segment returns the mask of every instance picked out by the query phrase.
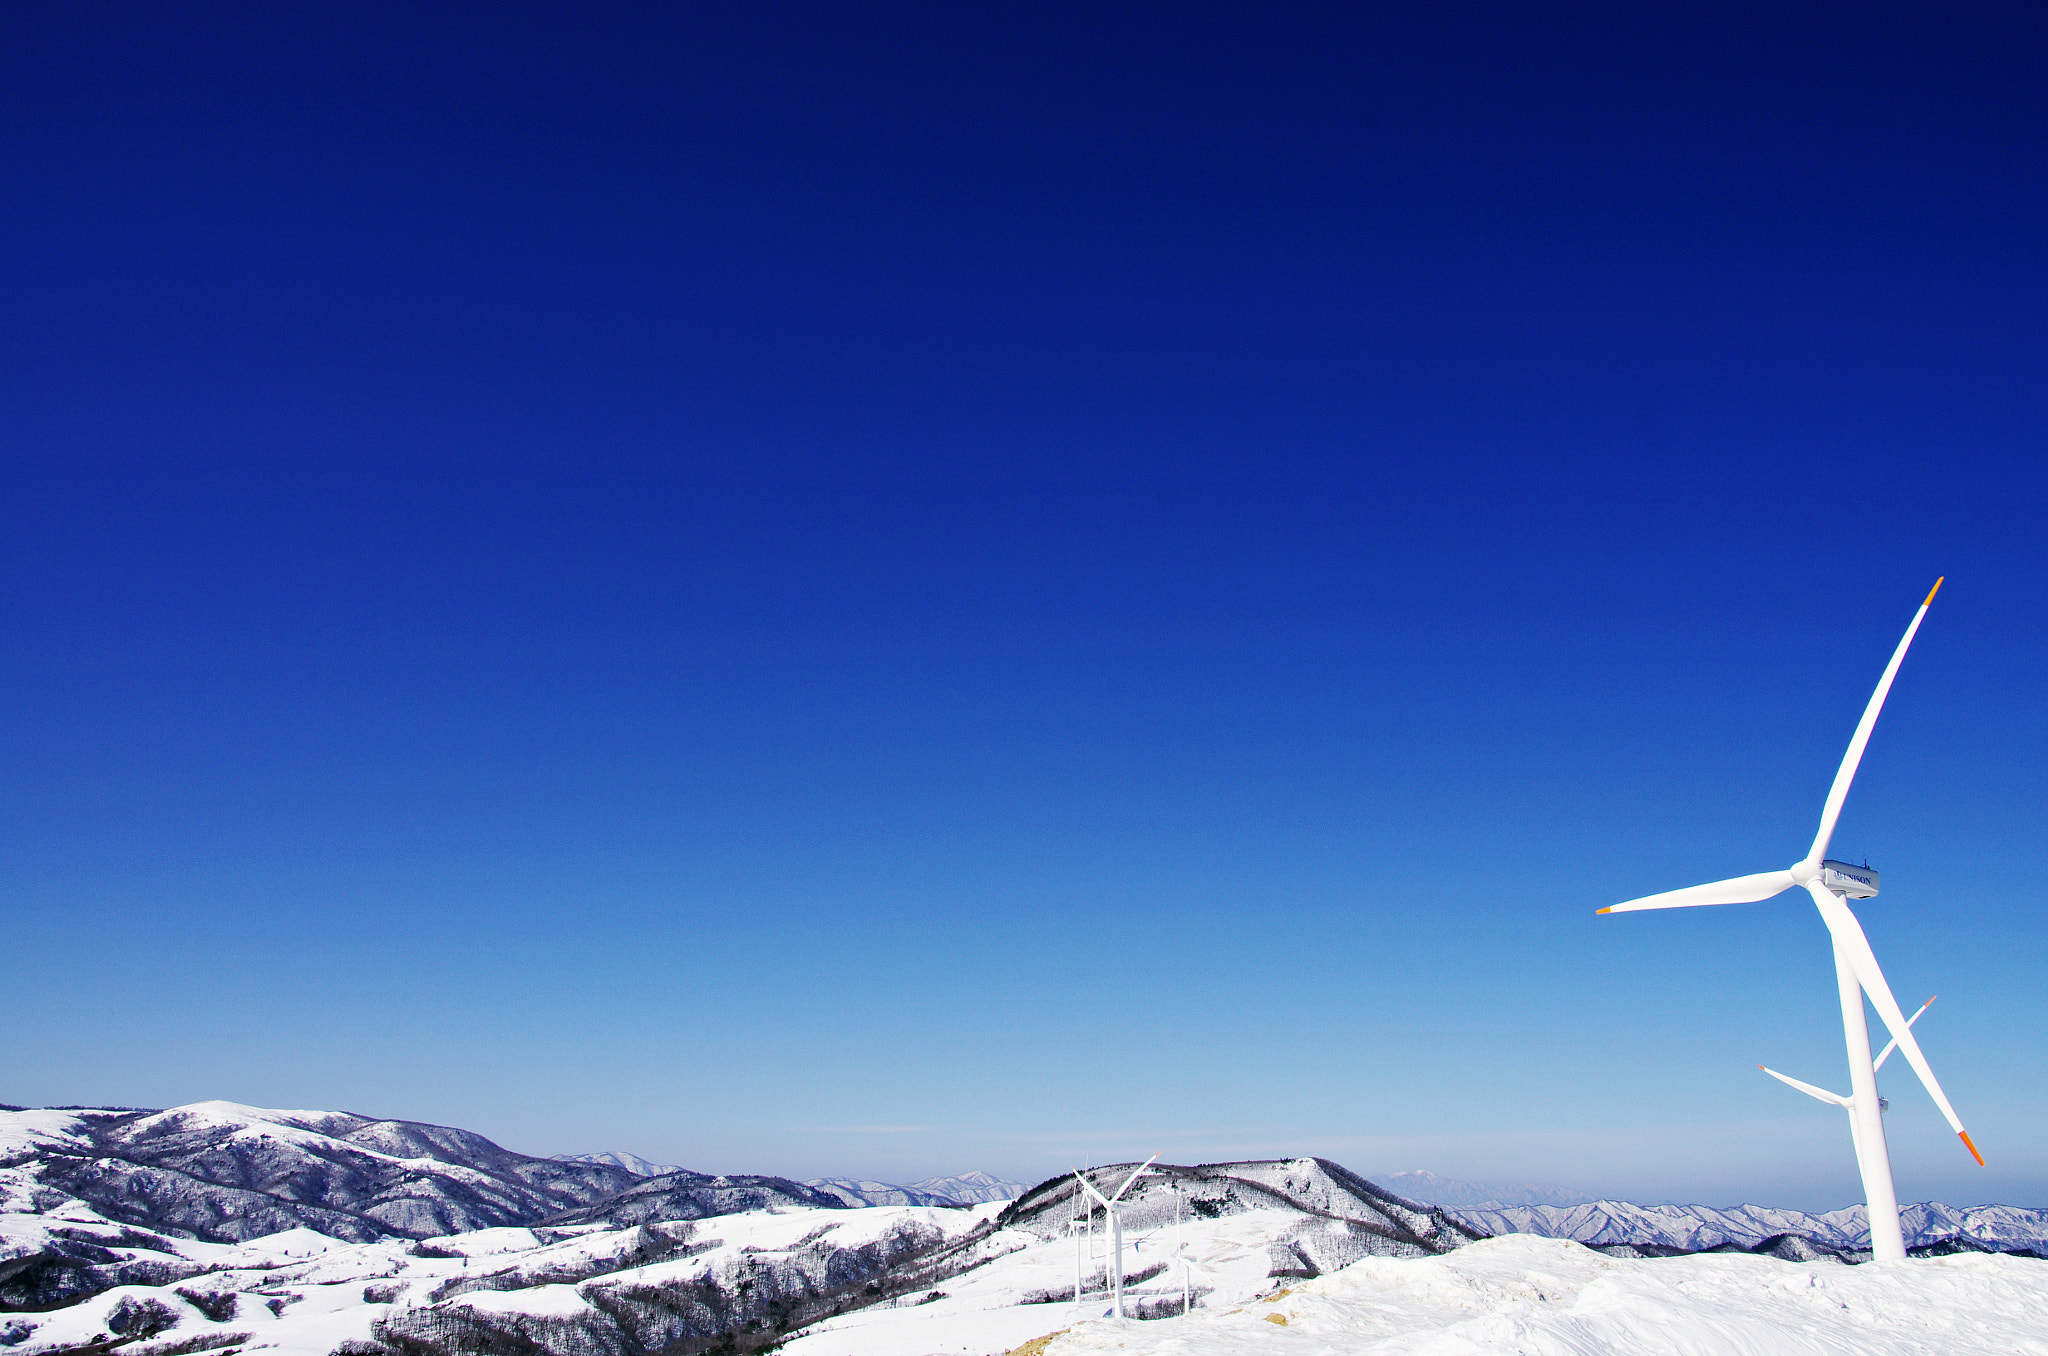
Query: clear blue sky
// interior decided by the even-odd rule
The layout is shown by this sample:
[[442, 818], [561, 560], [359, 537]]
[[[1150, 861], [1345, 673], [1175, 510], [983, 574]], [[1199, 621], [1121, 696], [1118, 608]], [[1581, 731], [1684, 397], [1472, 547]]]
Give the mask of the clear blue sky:
[[1940, 992], [1922, 1041], [1992, 1166], [1975, 1168], [1901, 1069], [1886, 1071], [1902, 1196], [2048, 1204], [2044, 782], [2044, 28], [2018, 7], [569, 6], [28, 6], [10, 9], [0, 53], [4, 253], [0, 888], [7, 1017], [0, 1101], [162, 1105], [213, 1097], [459, 1123], [531, 1153], [619, 1148], [708, 1170], [908, 1177], [980, 1167], [1032, 1180], [1084, 1160], [1325, 1154], [1362, 1170], [1417, 1167], [1653, 1198], [1836, 1206], [1860, 1198], [1842, 1119], [1762, 1077], [1757, 1062], [1846, 1089], [1826, 935], [1803, 901], [1596, 919], [1614, 900], [1792, 862], [1883, 660], [1937, 573], [1949, 576], [1872, 745], [1836, 843], [1886, 873], [1863, 918], [1903, 1002]]

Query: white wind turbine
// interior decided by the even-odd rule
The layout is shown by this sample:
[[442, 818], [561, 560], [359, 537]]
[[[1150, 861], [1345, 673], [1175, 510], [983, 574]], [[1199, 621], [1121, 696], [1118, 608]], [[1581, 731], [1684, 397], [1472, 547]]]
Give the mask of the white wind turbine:
[[1843, 897], [1868, 898], [1878, 893], [1877, 872], [1825, 858], [1826, 851], [1851, 783], [1899, 667], [1942, 582], [1939, 578], [1907, 629], [1867, 705], [1825, 801], [1818, 832], [1806, 857], [1784, 870], [1760, 873], [1648, 896], [1597, 911], [1601, 913], [1762, 901], [1798, 885], [1811, 895], [1832, 938], [1852, 1091], [1846, 1099], [1774, 1073], [1784, 1082], [1848, 1110], [1858, 1164], [1866, 1194], [1874, 1260], [1902, 1260], [1906, 1256], [1875, 1079], [1876, 1066], [1892, 1049], [1872, 1061], [1863, 999], [1866, 994], [1937, 1107], [1980, 1165], [1984, 1162], [1942, 1090], [1896, 1002], [1861, 927]]
[[1120, 1209], [1119, 1205], [1124, 1194], [1160, 1155], [1155, 1152], [1131, 1174], [1112, 1196], [1105, 1197], [1078, 1169], [1074, 1174], [1079, 1185], [1103, 1207], [1108, 1217], [1110, 1235], [1110, 1281], [1113, 1297], [1113, 1311], [1116, 1318], [1123, 1318], [1123, 1254]]

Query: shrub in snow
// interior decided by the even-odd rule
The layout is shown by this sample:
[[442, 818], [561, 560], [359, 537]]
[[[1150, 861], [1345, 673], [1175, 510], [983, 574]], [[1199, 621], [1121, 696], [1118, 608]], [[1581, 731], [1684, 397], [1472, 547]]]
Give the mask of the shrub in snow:
[[212, 1322], [227, 1322], [235, 1317], [238, 1305], [238, 1296], [232, 1291], [207, 1293], [180, 1288], [173, 1292], [198, 1309]]
[[153, 1298], [139, 1301], [132, 1297], [123, 1297], [110, 1313], [106, 1321], [108, 1329], [122, 1336], [133, 1338], [148, 1338], [175, 1326], [179, 1317], [176, 1311], [164, 1302]]

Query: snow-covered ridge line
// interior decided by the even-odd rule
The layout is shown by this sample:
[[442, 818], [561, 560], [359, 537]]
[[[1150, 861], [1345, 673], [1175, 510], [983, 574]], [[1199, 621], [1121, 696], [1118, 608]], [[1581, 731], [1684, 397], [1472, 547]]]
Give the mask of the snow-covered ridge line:
[[[1837, 1250], [1868, 1249], [1869, 1235], [1866, 1210], [1860, 1205], [1822, 1214], [1747, 1205], [1723, 1208], [1695, 1205], [1642, 1206], [1616, 1200], [1569, 1206], [1523, 1205], [1489, 1210], [1451, 1209], [1447, 1212], [1475, 1231], [1492, 1236], [1526, 1234], [1569, 1239], [1591, 1246], [1631, 1245], [1700, 1252], [1730, 1244], [1749, 1248], [1778, 1235], [1800, 1235]], [[1927, 1247], [1958, 1239], [1997, 1251], [2048, 1254], [2048, 1210], [1999, 1205], [1959, 1208], [1924, 1202], [1902, 1210], [1902, 1224], [1908, 1247]]]
[[998, 1179], [982, 1171], [952, 1176], [928, 1178], [906, 1186], [883, 1182], [843, 1178], [808, 1179], [805, 1184], [839, 1196], [852, 1206], [909, 1204], [962, 1206], [1017, 1199], [1025, 1190], [1025, 1184]]
[[654, 1163], [635, 1154], [619, 1151], [603, 1151], [576, 1155], [557, 1154], [552, 1156], [552, 1161], [595, 1164], [616, 1167], [643, 1177], [659, 1176], [688, 1170], [678, 1165]]
[[[932, 1177], [906, 1184], [842, 1177], [807, 1178], [803, 1184], [826, 1192], [853, 1208], [887, 1205], [967, 1205], [1015, 1199], [1026, 1189], [1026, 1184], [1005, 1180], [979, 1170], [962, 1174]], [[657, 1163], [630, 1152], [612, 1150], [589, 1153], [553, 1155], [553, 1161], [612, 1166], [645, 1178], [689, 1171], [677, 1165]]]

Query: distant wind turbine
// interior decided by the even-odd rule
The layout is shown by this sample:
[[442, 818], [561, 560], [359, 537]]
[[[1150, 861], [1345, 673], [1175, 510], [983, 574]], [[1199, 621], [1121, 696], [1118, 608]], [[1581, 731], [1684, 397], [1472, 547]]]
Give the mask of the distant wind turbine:
[[1075, 1176], [1080, 1186], [1102, 1206], [1108, 1217], [1111, 1240], [1110, 1282], [1113, 1296], [1113, 1311], [1116, 1318], [1123, 1318], [1123, 1256], [1120, 1205], [1123, 1195], [1160, 1155], [1155, 1153], [1136, 1169], [1113, 1195], [1106, 1197], [1077, 1169]]
[[[1754, 902], [1768, 899], [1796, 885], [1809, 892], [1832, 939], [1852, 1090], [1846, 1099], [1774, 1073], [1782, 1081], [1845, 1108], [1851, 1117], [1852, 1138], [1866, 1195], [1874, 1260], [1902, 1260], [1906, 1255], [1875, 1078], [1877, 1064], [1898, 1047], [1942, 1113], [1980, 1166], [1984, 1161], [1938, 1083], [1888, 985], [1860, 925], [1844, 899], [1874, 897], [1878, 892], [1878, 873], [1824, 856], [1848, 791], [1895, 676], [1943, 580], [1938, 579], [1903, 636], [1861, 718], [1826, 799], [1818, 831], [1808, 855], [1785, 870], [1760, 873], [1653, 895], [1600, 909], [1599, 913]], [[1871, 1056], [1863, 998], [1866, 994], [1893, 1036], [1893, 1042], [1875, 1062]]]

